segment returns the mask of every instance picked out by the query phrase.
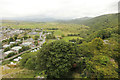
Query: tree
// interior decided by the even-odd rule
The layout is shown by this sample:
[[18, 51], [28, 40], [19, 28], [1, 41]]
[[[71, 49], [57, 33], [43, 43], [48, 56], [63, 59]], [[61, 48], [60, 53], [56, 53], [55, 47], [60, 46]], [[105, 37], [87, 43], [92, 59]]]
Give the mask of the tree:
[[38, 40], [39, 38], [38, 34], [37, 36], [36, 34], [34, 37], [34, 40]]
[[12, 42], [13, 41], [15, 40], [11, 37], [8, 39], [8, 43]]
[[63, 41], [59, 40], [61, 41], [56, 41], [45, 45], [41, 48], [37, 55], [37, 65], [38, 63], [37, 68], [38, 70], [43, 71], [45, 70], [47, 75], [49, 76], [47, 77], [54, 78], [59, 78], [65, 76], [69, 71], [72, 67], [72, 66], [74, 63], [76, 59], [77, 54], [76, 50], [75, 46], [76, 48], [75, 44]]
[[31, 70], [35, 70], [36, 66], [36, 54], [38, 53], [28, 53], [30, 54], [26, 53], [22, 55], [22, 59], [20, 61], [20, 67], [22, 68], [26, 68]]
[[29, 37], [25, 34], [23, 37], [25, 40]]
[[23, 48], [19, 49], [18, 53], [19, 51], [19, 53], [30, 49], [30, 47], [28, 46], [23, 46], [21, 47]]
[[13, 52], [11, 53], [10, 53], [4, 58], [8, 58], [17, 54]]
[[13, 38], [15, 41], [17, 39], [18, 35], [16, 33]]
[[17, 43], [13, 43], [15, 44], [11, 44], [10, 47], [11, 48], [15, 46], [16, 46], [20, 45]]
[[90, 59], [86, 60], [86, 69], [84, 71], [85, 74], [83, 74], [87, 76], [87, 78], [117, 78], [118, 76], [117, 70], [118, 66], [115, 66], [118, 64], [114, 61], [115, 60], [107, 56], [102, 55], [98, 55], [96, 56], [95, 56]]
[[100, 38], [96, 38], [92, 40], [92, 42], [91, 46], [93, 46], [97, 48], [99, 51], [103, 46], [103, 40]]
[[55, 39], [56, 38], [55, 35], [51, 34], [47, 34], [46, 37], [46, 39]]
[[25, 66], [27, 69], [34, 70], [36, 67], [36, 57], [31, 57], [33, 58], [29, 58], [26, 62]]
[[38, 41], [35, 41], [34, 43], [37, 47], [38, 45]]
[[10, 50], [10, 47], [8, 47], [4, 49], [4, 53], [5, 52]]

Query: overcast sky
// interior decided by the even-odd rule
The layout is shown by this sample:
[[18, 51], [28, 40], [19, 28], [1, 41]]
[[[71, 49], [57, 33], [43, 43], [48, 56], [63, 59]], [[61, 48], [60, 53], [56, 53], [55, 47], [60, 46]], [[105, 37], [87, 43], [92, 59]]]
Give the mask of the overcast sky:
[[0, 0], [0, 13], [1, 17], [20, 17], [31, 16], [35, 16], [50, 17], [58, 19], [71, 18], [77, 18], [89, 16], [89, 17], [93, 17], [105, 14], [113, 13], [117, 13], [118, 11], [117, 6], [118, 8], [118, 1], [120, 0]]

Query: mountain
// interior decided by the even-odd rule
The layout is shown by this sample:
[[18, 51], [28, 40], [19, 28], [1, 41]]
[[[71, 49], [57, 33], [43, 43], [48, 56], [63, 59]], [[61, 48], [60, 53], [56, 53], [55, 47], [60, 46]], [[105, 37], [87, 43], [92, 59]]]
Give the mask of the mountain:
[[63, 23], [68, 23], [77, 24], [81, 24], [91, 27], [91, 28], [96, 30], [97, 29], [107, 28], [110, 27], [114, 27], [118, 26], [118, 15], [120, 14], [116, 13], [114, 14], [110, 14], [102, 15], [97, 17], [91, 18], [87, 17], [89, 18], [81, 18], [83, 19], [79, 18], [81, 19], [76, 19], [68, 21], [63, 21]]
[[23, 17], [18, 17], [12, 18], [14, 17], [10, 18], [6, 17], [7, 18], [3, 18], [3, 20], [10, 20], [17, 21], [21, 21], [34, 22], [52, 22], [57, 21], [57, 19], [49, 17], [41, 16], [27, 16]]
[[72, 23], [76, 24], [84, 22], [83, 21], [91, 19], [93, 17], [81, 17], [83, 18], [78, 18], [66, 20], [60, 20], [56, 22], [67, 23]]

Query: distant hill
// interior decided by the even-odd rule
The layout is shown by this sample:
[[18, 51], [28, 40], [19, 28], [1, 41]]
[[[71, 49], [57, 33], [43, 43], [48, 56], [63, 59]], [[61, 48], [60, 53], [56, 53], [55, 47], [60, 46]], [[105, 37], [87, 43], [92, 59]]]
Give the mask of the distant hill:
[[63, 21], [63, 23], [68, 23], [77, 24], [81, 24], [91, 27], [91, 29], [96, 29], [94, 30], [99, 29], [105, 28], [118, 26], [118, 14], [117, 13], [115, 14], [109, 14], [98, 16], [99, 17], [89, 18], [90, 17], [77, 19], [67, 21]]
[[65, 23], [69, 23], [78, 24], [83, 22], [83, 21], [91, 19], [93, 17], [81, 17], [83, 18], [78, 18], [66, 20], [58, 20], [57, 22]]
[[32, 22], [52, 22], [57, 21], [57, 19], [49, 17], [45, 17], [37, 16], [28, 16], [26, 17], [21, 17], [9, 18], [3, 18], [3, 20], [6, 20], [11, 21], [9, 20], [15, 21], [19, 21]]

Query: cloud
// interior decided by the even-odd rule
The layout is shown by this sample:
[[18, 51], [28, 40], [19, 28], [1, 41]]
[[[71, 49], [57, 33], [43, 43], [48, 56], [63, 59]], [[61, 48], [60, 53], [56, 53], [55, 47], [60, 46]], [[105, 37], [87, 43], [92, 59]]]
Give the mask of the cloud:
[[115, 4], [117, 4], [119, 0], [0, 0], [0, 15], [3, 17], [19, 17], [30, 16], [41, 15], [46, 17], [61, 18], [61, 19], [64, 18], [74, 18], [79, 17], [90, 16], [92, 17], [104, 14], [112, 13], [117, 12], [117, 10], [115, 6], [114, 8], [112, 7], [117, 5]]

